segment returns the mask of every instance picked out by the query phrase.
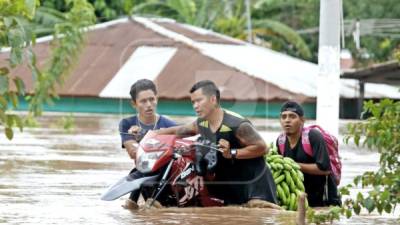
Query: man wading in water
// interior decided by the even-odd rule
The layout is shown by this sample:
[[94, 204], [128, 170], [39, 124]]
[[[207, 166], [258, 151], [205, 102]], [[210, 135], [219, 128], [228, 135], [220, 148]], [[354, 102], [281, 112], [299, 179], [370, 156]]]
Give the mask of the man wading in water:
[[276, 194], [276, 187], [269, 169], [266, 165], [263, 157], [268, 151], [265, 143], [253, 126], [248, 120], [237, 114], [221, 108], [220, 103], [220, 93], [214, 82], [207, 80], [196, 83], [190, 90], [190, 95], [193, 107], [197, 114], [198, 119], [192, 123], [186, 125], [168, 128], [156, 132], [159, 134], [167, 134], [190, 135], [200, 134], [203, 137], [219, 145], [218, 160], [215, 172], [215, 180], [218, 184], [211, 184], [207, 186], [211, 194], [216, 197], [223, 200], [225, 204], [241, 204], [255, 202], [264, 202], [269, 206], [275, 206], [266, 202], [277, 203]]
[[[341, 205], [341, 200], [339, 195], [331, 173], [330, 159], [325, 141], [319, 130], [315, 129], [311, 129], [306, 137], [303, 137], [304, 117], [304, 110], [297, 102], [289, 101], [282, 105], [281, 109], [280, 120], [281, 126], [284, 132], [283, 135], [278, 138], [276, 142], [278, 149], [282, 148], [283, 152], [279, 151], [284, 157], [290, 157], [299, 164], [300, 168], [304, 175], [304, 184], [308, 199], [308, 202], [311, 207], [317, 207], [333, 205]], [[303, 145], [303, 138], [307, 138], [312, 151], [312, 155], [307, 154]]]
[[[119, 125], [120, 137], [121, 135], [122, 148], [125, 148], [131, 159], [136, 160], [136, 156], [137, 146], [140, 141], [149, 130], [154, 130], [167, 127], [176, 126], [176, 123], [161, 115], [156, 114], [157, 100], [157, 92], [155, 84], [151, 81], [146, 79], [142, 79], [133, 84], [130, 91], [132, 106], [137, 110], [137, 115], [122, 119]], [[123, 207], [127, 209], [138, 209], [137, 201], [142, 190], [139, 190], [131, 192], [129, 199], [127, 199]], [[130, 172], [130, 175], [134, 180], [145, 176], [135, 168]], [[143, 195], [146, 199], [149, 196]]]

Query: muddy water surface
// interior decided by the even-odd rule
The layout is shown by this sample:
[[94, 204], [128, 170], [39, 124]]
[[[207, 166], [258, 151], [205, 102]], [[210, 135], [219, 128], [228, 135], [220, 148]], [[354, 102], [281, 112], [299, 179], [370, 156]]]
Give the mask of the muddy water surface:
[[[263, 209], [252, 209], [237, 207], [205, 208], [178, 208], [143, 210], [133, 213], [120, 207], [124, 199], [108, 202], [98, 200], [106, 188], [128, 172], [132, 165], [125, 152], [121, 150], [117, 128], [120, 117], [102, 117], [81, 117], [76, 119], [76, 128], [74, 133], [67, 134], [53, 126], [55, 118], [50, 117], [43, 120], [44, 128], [27, 129], [24, 133], [16, 133], [14, 139], [10, 142], [1, 134], [0, 144], [0, 224], [130, 224], [134, 223], [151, 224], [294, 224], [295, 213], [284, 213]], [[345, 145], [341, 152], [344, 159], [344, 172], [343, 184], [349, 183], [352, 177], [366, 170], [376, 168], [378, 157], [376, 153], [357, 150]], [[355, 217], [349, 220], [344, 219], [334, 224], [396, 224], [395, 215], [364, 215]], [[272, 140], [277, 136], [277, 131], [265, 131], [261, 134], [268, 140]]]

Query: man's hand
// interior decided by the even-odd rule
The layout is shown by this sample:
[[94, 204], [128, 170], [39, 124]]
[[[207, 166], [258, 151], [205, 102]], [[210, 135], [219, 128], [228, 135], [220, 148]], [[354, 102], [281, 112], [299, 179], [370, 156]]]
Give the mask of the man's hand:
[[230, 143], [226, 140], [224, 139], [220, 139], [218, 144], [219, 148], [220, 152], [221, 151], [224, 158], [231, 159], [232, 157], [230, 147]]
[[128, 154], [131, 159], [136, 160], [136, 156], [138, 145], [139, 144], [135, 141], [133, 140], [129, 140], [124, 143], [124, 145], [126, 150]]
[[138, 135], [141, 129], [139, 126], [135, 125], [133, 126], [132, 126], [128, 129], [128, 133], [134, 135], [134, 136]]

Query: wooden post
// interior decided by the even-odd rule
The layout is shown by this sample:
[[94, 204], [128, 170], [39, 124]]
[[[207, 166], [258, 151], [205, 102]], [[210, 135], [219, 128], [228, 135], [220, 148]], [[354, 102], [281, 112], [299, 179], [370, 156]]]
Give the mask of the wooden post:
[[306, 208], [305, 201], [306, 195], [305, 193], [301, 193], [298, 197], [298, 204], [296, 220], [296, 225], [305, 225], [306, 223]]
[[364, 81], [360, 80], [359, 83], [359, 90], [358, 107], [357, 109], [358, 113], [358, 119], [362, 119], [361, 116], [363, 109], [363, 105], [365, 94], [365, 85]]

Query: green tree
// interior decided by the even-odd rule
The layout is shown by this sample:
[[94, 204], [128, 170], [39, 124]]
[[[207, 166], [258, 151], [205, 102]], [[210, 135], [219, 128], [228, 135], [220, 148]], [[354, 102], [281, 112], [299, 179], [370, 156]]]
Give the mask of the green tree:
[[[385, 61], [393, 59], [393, 50], [400, 45], [400, 5], [397, 0], [344, 0], [343, 7], [345, 34], [345, 47], [351, 51], [355, 59], [359, 62], [357, 66], [363, 66], [367, 64]], [[278, 14], [280, 21], [290, 25], [292, 28], [297, 30], [306, 41], [312, 51], [313, 57], [313, 61], [317, 61], [318, 46], [319, 16], [319, 0], [284, 0], [288, 5], [287, 10]], [[361, 22], [361, 39], [361, 49], [356, 48], [352, 34], [355, 29], [355, 22], [358, 18]], [[269, 2], [274, 2], [278, 0], [265, 0]]]
[[[223, 33], [230, 36], [244, 40], [247, 36], [246, 23], [245, 4], [243, 0], [223, 0], [219, 1], [197, 0], [149, 0], [136, 5], [132, 9], [132, 14], [141, 15], [148, 15], [172, 18], [179, 22], [186, 23]], [[257, 17], [253, 17], [253, 28], [251, 32], [255, 38], [255, 43], [265, 46], [271, 47], [277, 50], [285, 51], [290, 54], [307, 58], [311, 58], [311, 53], [303, 39], [292, 29], [288, 26], [276, 20], [267, 19], [268, 15], [257, 13], [269, 5], [259, 3], [259, 2], [251, 4], [252, 10]]]
[[[37, 8], [40, 4], [38, 0], [0, 0], [0, 50], [7, 52], [9, 55], [9, 64], [0, 68], [0, 124], [4, 127], [7, 138], [12, 139], [13, 135], [13, 127], [17, 126], [22, 131], [24, 124], [24, 120], [41, 115], [42, 111], [42, 104], [52, 102], [52, 99], [57, 97], [56, 88], [62, 84], [69, 71], [72, 67], [83, 45], [83, 28], [93, 23], [95, 19], [92, 6], [85, 0], [66, 0], [66, 4], [70, 6], [70, 10], [64, 14], [62, 22], [54, 24], [53, 33], [54, 38], [52, 42], [53, 50], [44, 69], [39, 70], [36, 64], [36, 58], [33, 48], [36, 42], [36, 36], [34, 32], [35, 26], [31, 26], [37, 12]], [[17, 66], [22, 66], [23, 63], [27, 65], [32, 73], [32, 78], [34, 82], [33, 92], [26, 95], [25, 86], [23, 80], [17, 75], [11, 75], [11, 70]], [[25, 99], [29, 105], [29, 112], [27, 117], [17, 115], [12, 111], [18, 108], [20, 97]]]
[[[354, 186], [361, 184], [362, 187], [370, 187], [373, 189], [365, 196], [359, 192], [355, 200], [349, 199], [345, 201], [345, 207], [349, 210], [353, 210], [358, 214], [362, 206], [370, 212], [376, 209], [380, 214], [384, 211], [388, 213], [392, 212], [400, 201], [400, 110], [400, 102], [396, 102], [386, 99], [378, 103], [371, 101], [365, 102], [364, 107], [364, 112], [372, 115], [365, 121], [353, 124], [349, 126], [350, 135], [347, 139], [353, 139], [357, 146], [361, 144], [370, 148], [376, 148], [380, 154], [379, 165], [379, 170], [366, 172], [362, 176], [357, 176], [354, 180]], [[342, 188], [343, 194], [348, 194], [347, 188]]]
[[[346, 47], [349, 48], [358, 61], [365, 63], [360, 63], [360, 67], [366, 64], [385, 61], [393, 59], [394, 49], [400, 45], [400, 3], [396, 0], [371, 0], [367, 1], [347, 0], [342, 2], [343, 4], [345, 21], [353, 21], [349, 23], [347, 35], [349, 35], [346, 39]], [[354, 29], [354, 23], [357, 19], [361, 21], [360, 31], [361, 30], [360, 44], [362, 49], [356, 49], [351, 33]]]
[[179, 22], [190, 24], [206, 28], [210, 28], [217, 17], [223, 12], [223, 8], [226, 0], [220, 1], [194, 0], [149, 0], [147, 1], [143, 1], [134, 5], [131, 11], [131, 14], [147, 16], [155, 16], [171, 18], [176, 20]]
[[[141, 1], [139, 0], [88, 0], [88, 2], [92, 4], [94, 8], [96, 17], [98, 22], [102, 22], [111, 20], [128, 14], [129, 10], [131, 9], [133, 5]], [[70, 6], [66, 4], [64, 0], [40, 0], [42, 7], [54, 9], [63, 12], [69, 11]]]
[[[344, 214], [348, 217], [351, 217], [353, 213], [359, 214], [364, 207], [369, 213], [375, 210], [381, 214], [384, 212], [389, 213], [394, 212], [395, 208], [400, 202], [400, 110], [400, 101], [396, 101], [385, 99], [377, 103], [370, 101], [364, 103], [364, 112], [370, 116], [367, 120], [348, 125], [349, 133], [345, 141], [353, 140], [357, 146], [362, 145], [370, 148], [377, 149], [380, 156], [379, 161], [379, 169], [376, 171], [368, 171], [354, 178], [353, 183], [341, 188], [340, 190], [343, 196], [344, 202], [342, 208], [334, 207], [325, 213], [317, 213], [313, 210], [309, 210], [308, 217], [310, 222], [319, 223], [339, 218], [340, 213]], [[349, 188], [355, 188], [360, 186], [371, 190], [366, 194], [358, 193], [355, 199], [349, 197]]]
[[270, 43], [271, 48], [291, 55], [309, 60], [312, 58], [312, 53], [308, 45], [301, 35], [297, 33], [296, 29], [306, 23], [306, 17], [298, 17], [300, 11], [304, 12], [304, 15], [313, 15], [313, 9], [310, 4], [307, 3], [311, 0], [258, 0], [253, 4], [252, 11], [252, 19], [254, 22], [255, 31], [254, 35], [265, 42]]
[[[94, 5], [98, 22], [106, 21], [126, 15], [156, 16], [170, 18], [174, 19], [179, 22], [190, 24], [208, 29], [212, 29], [218, 32], [237, 38], [245, 40], [247, 36], [245, 8], [244, 5], [244, 0], [221, 0], [217, 1], [203, 0], [131, 0], [127, 1], [119, 0], [88, 0]], [[303, 20], [299, 17], [290, 17], [287, 8], [298, 10], [303, 9], [308, 9], [309, 13], [303, 15], [313, 15], [313, 10], [309, 8], [307, 3], [313, 0], [300, 0], [301, 4], [293, 0], [280, 1], [276, 0], [251, 0], [252, 19], [254, 24], [252, 31], [255, 43], [264, 46], [299, 57], [310, 59], [312, 55], [306, 42], [292, 28], [292, 24], [302, 24]], [[42, 0], [43, 6], [63, 11], [67, 9], [62, 0]], [[57, 16], [52, 15], [48, 16], [49, 10], [39, 8], [39, 11], [44, 11], [45, 16], [40, 18], [49, 18], [58, 20]], [[42, 27], [39, 31], [48, 31], [48, 27]]]

